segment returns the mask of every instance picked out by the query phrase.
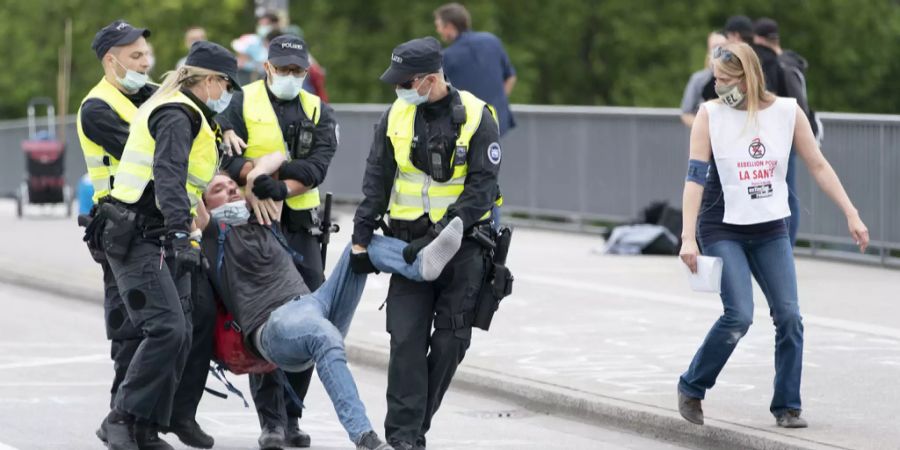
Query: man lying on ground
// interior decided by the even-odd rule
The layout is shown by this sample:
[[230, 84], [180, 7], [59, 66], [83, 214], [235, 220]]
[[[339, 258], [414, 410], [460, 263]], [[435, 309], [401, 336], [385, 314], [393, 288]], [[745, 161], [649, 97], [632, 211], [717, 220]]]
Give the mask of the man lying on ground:
[[[347, 364], [343, 341], [365, 286], [366, 275], [351, 271], [351, 259], [362, 260], [380, 271], [399, 274], [416, 281], [435, 280], [460, 247], [462, 238], [462, 222], [457, 218], [429, 245], [419, 252], [414, 264], [405, 263], [402, 253], [407, 244], [396, 239], [376, 235], [365, 255], [352, 255], [349, 244], [327, 280], [316, 292], [310, 293], [293, 263], [292, 257], [278, 234], [277, 227], [259, 224], [259, 211], [280, 206], [270, 201], [260, 201], [251, 195], [248, 202], [235, 182], [225, 175], [217, 175], [210, 184], [204, 197], [206, 208], [199, 211], [198, 224], [204, 231], [203, 249], [210, 263], [213, 284], [242, 331], [247, 348], [286, 371], [299, 372], [315, 364], [322, 383], [332, 401], [341, 423], [358, 449], [386, 450], [393, 448], [381, 440], [373, 430]], [[259, 175], [276, 171], [280, 160], [260, 158], [248, 179], [247, 192], [252, 192], [252, 180]], [[252, 219], [250, 209], [257, 213]]]

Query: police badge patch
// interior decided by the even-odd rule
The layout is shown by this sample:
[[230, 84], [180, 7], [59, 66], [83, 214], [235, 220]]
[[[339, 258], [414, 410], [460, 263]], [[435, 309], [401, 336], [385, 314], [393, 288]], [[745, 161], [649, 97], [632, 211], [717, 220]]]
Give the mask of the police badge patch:
[[488, 157], [491, 163], [495, 165], [499, 164], [501, 160], [501, 148], [499, 143], [495, 142], [490, 144], [487, 151]]

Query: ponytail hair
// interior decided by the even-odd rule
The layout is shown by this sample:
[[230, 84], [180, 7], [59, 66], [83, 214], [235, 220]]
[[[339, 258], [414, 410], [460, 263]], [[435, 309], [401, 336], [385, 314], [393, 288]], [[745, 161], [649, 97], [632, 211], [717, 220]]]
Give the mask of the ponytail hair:
[[139, 109], [139, 114], [144, 113], [151, 113], [147, 110], [154, 108], [155, 100], [167, 97], [182, 88], [190, 88], [197, 85], [208, 76], [220, 76], [224, 77], [225, 75], [219, 72], [204, 68], [193, 66], [184, 65], [175, 70], [166, 72], [163, 76], [161, 84], [157, 90]]
[[745, 95], [748, 114], [748, 122], [755, 122], [761, 103], [775, 100], [775, 95], [766, 90], [765, 80], [759, 60], [754, 50], [747, 43], [730, 43], [716, 49], [714, 53], [713, 64], [714, 71], [736, 79], [744, 79], [747, 89]]

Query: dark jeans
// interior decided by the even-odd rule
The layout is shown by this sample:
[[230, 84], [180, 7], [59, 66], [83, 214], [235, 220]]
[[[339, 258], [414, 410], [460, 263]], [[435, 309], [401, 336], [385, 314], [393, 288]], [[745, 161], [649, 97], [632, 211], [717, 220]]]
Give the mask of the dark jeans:
[[386, 438], [414, 443], [422, 441], [449, 385], [470, 344], [471, 336], [471, 324], [463, 324], [453, 327], [431, 329], [435, 320], [445, 321], [450, 317], [473, 311], [483, 276], [484, 264], [482, 247], [475, 242], [467, 239], [438, 279], [432, 282], [416, 282], [399, 275], [392, 275], [387, 301], [387, 329], [391, 337], [387, 395], [388, 411], [385, 420]]
[[777, 237], [758, 240], [722, 240], [703, 246], [703, 255], [722, 257], [724, 263], [721, 285], [721, 296], [724, 312], [710, 330], [687, 370], [680, 378], [679, 389], [689, 396], [704, 399], [706, 391], [714, 386], [717, 378], [739, 341], [748, 331], [753, 319], [753, 302], [751, 276], [757, 281], [766, 297], [776, 330], [775, 345], [775, 368], [774, 393], [770, 408], [770, 412], [777, 415], [788, 409], [801, 409], [800, 393], [803, 346], [803, 327], [798, 302], [795, 267], [790, 243], [786, 234]]
[[186, 274], [175, 280], [173, 274], [174, 261], [170, 258], [160, 261], [160, 243], [136, 239], [127, 255], [123, 259], [107, 258], [114, 274], [131, 322], [142, 331], [142, 337], [135, 351], [123, 380], [119, 386], [114, 403], [116, 409], [133, 415], [137, 418], [164, 426], [168, 426], [172, 413], [175, 393], [188, 355], [192, 334], [190, 290], [190, 275]]
[[[302, 417], [302, 407], [295, 402], [287, 392], [283, 380], [287, 380], [299, 399], [305, 400], [315, 368], [311, 367], [301, 372], [283, 372], [283, 376], [275, 373], [249, 375], [251, 393], [256, 409], [262, 429], [286, 426], [288, 418]], [[324, 281], [324, 273], [320, 250], [321, 246], [317, 238], [305, 230], [291, 231], [286, 227], [281, 228], [290, 247], [304, 258], [298, 269], [309, 290], [314, 291], [320, 287]]]

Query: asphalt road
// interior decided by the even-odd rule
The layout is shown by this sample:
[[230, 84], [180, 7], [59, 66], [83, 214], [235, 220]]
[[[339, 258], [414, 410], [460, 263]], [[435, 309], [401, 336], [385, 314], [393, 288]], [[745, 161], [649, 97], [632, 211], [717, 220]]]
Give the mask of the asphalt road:
[[[112, 367], [108, 357], [108, 345], [103, 333], [101, 306], [7, 285], [0, 285], [0, 302], [4, 310], [0, 318], [0, 449], [80, 449], [103, 448], [93, 434], [106, 410]], [[680, 447], [585, 423], [524, 410], [512, 404], [457, 390], [450, 390], [430, 436], [429, 449], [675, 449]], [[226, 400], [205, 396], [197, 418], [202, 427], [216, 438], [216, 449], [255, 449], [259, 430], [255, 413], [233, 396]], [[312, 435], [314, 449], [341, 449], [352, 448], [321, 385], [315, 377], [302, 427]], [[354, 365], [353, 370], [371, 420], [379, 432], [385, 411], [384, 388], [386, 384], [385, 373]], [[248, 393], [246, 377], [232, 376], [233, 381], [244, 393]], [[171, 436], [168, 441], [178, 448], [186, 448]], [[212, 378], [207, 385], [222, 390]]]

